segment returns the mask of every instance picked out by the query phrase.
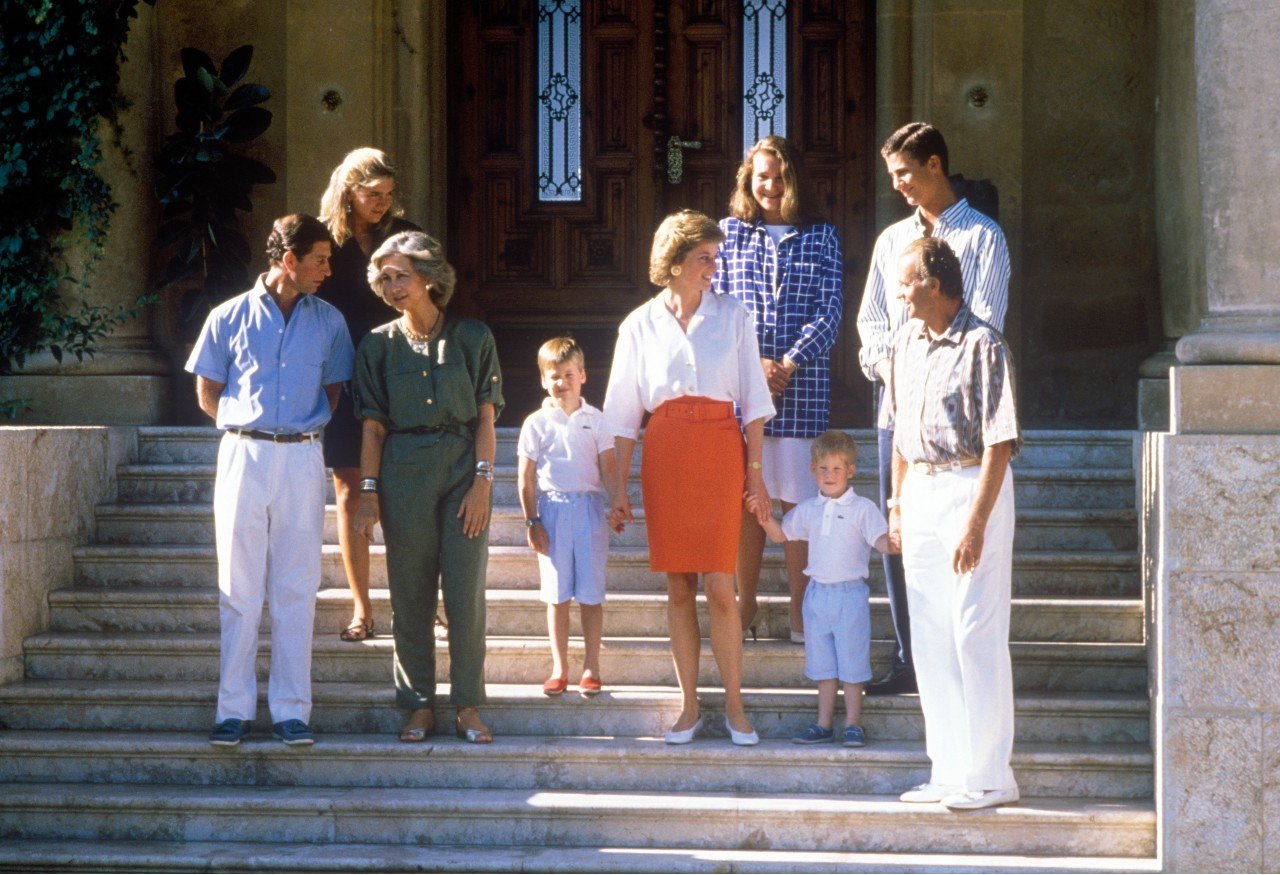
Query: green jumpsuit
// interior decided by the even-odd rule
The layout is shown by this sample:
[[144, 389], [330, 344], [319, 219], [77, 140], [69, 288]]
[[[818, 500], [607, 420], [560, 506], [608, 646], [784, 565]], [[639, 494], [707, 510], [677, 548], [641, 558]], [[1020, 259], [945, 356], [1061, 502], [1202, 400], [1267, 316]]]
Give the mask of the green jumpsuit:
[[385, 538], [394, 640], [394, 677], [397, 705], [410, 709], [434, 707], [436, 687], [434, 623], [438, 590], [442, 590], [449, 637], [451, 704], [458, 708], [484, 705], [485, 597], [488, 533], [469, 539], [463, 533], [459, 509], [475, 478], [474, 434], [480, 404], [494, 404], [496, 418], [503, 405], [501, 376], [493, 336], [484, 324], [474, 319], [448, 317], [438, 338], [428, 344], [411, 344], [399, 320], [372, 330], [360, 343], [353, 382], [358, 416], [376, 420], [387, 428], [380, 471], [380, 515]]

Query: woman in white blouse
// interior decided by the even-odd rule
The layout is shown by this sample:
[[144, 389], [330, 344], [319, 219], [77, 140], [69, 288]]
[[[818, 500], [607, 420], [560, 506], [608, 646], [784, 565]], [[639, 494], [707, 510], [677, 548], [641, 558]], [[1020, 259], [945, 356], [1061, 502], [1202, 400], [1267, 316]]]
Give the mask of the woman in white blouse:
[[[740, 695], [742, 646], [734, 574], [744, 494], [760, 499], [756, 507], [770, 507], [761, 469], [763, 426], [776, 413], [760, 365], [758, 345], [751, 315], [738, 301], [711, 292], [721, 231], [709, 217], [687, 209], [667, 217], [656, 232], [650, 256], [650, 280], [664, 290], [632, 312], [620, 326], [604, 408], [606, 422], [615, 438], [618, 481], [614, 489], [613, 522], [632, 519], [626, 481], [644, 413], [653, 414], [646, 429], [641, 475], [652, 571], [667, 574], [669, 639], [682, 696], [682, 713], [665, 737], [668, 744], [690, 743], [703, 724], [696, 692], [701, 648], [695, 601], [699, 574], [703, 575], [711, 629], [711, 643], [725, 691], [726, 726], [735, 745], [753, 745], [759, 741], [745, 713]], [[734, 415], [734, 403], [740, 405], [743, 427]]]

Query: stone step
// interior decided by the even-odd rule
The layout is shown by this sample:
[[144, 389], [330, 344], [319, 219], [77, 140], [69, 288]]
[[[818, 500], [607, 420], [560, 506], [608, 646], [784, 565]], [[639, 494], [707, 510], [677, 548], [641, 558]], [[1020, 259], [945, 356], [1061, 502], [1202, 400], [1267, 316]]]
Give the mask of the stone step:
[[[217, 592], [205, 589], [169, 587], [105, 588], [88, 587], [50, 592], [51, 630], [61, 632], [198, 632], [218, 630]], [[1023, 641], [1143, 642], [1143, 604], [1140, 600], [1017, 599], [1012, 602], [1011, 638]], [[609, 634], [622, 637], [667, 637], [666, 597], [658, 593], [617, 593], [605, 599], [605, 629]], [[535, 590], [490, 590], [486, 593], [488, 630], [493, 635], [538, 637], [546, 634], [546, 607]], [[332, 634], [346, 627], [352, 613], [350, 590], [331, 588], [318, 593], [315, 629], [318, 635]], [[756, 625], [757, 635], [763, 638], [780, 638], [789, 636], [789, 596], [762, 595]], [[893, 635], [887, 598], [871, 596], [872, 636], [887, 639]], [[385, 588], [371, 590], [376, 630], [389, 634], [392, 625], [389, 592]], [[571, 610], [572, 635], [580, 635], [577, 610]], [[710, 633], [705, 610], [698, 611], [704, 637]], [[269, 619], [264, 615], [262, 631], [269, 629]]]
[[[1019, 511], [1015, 531], [1015, 550], [1135, 550], [1138, 546], [1137, 516], [1134, 510], [1121, 508], [1027, 508]], [[119, 503], [99, 505], [96, 511], [97, 543], [122, 544], [214, 544], [214, 527], [212, 505], [204, 503]], [[489, 542], [497, 546], [521, 546], [527, 543], [523, 512], [517, 504], [494, 507]], [[647, 526], [644, 512], [641, 508], [623, 533], [612, 533], [610, 539], [613, 547], [639, 547], [647, 544]], [[336, 505], [326, 506], [324, 541], [329, 544], [338, 544]], [[375, 543], [384, 543], [379, 525], [375, 530]]]
[[[0, 719], [12, 730], [129, 730], [206, 732], [212, 723], [216, 700], [217, 681], [170, 681], [28, 680], [0, 687]], [[599, 697], [580, 697], [574, 688], [556, 699], [543, 695], [539, 684], [488, 684], [484, 718], [502, 736], [561, 735], [636, 737], [661, 735], [678, 717], [681, 705], [677, 688], [608, 684]], [[1145, 693], [1022, 693], [1016, 695], [1016, 740], [1020, 743], [1150, 745], [1149, 704]], [[388, 676], [375, 683], [314, 683], [312, 723], [322, 732], [361, 733], [397, 733], [406, 712], [396, 707]], [[803, 730], [816, 715], [817, 695], [812, 683], [802, 688], [748, 688], [744, 693], [753, 724], [763, 738], [786, 739]], [[918, 696], [864, 697], [861, 723], [873, 740], [922, 741], [924, 736]], [[722, 735], [717, 719], [723, 712], [723, 690], [705, 686], [698, 694], [707, 715], [706, 726]], [[438, 687], [441, 721], [449, 715], [447, 682]], [[259, 712], [265, 721], [268, 715], [263, 688]]]
[[[1019, 507], [1090, 508], [1133, 508], [1135, 504], [1134, 474], [1131, 468], [1022, 468], [1015, 469], [1015, 501]], [[118, 467], [118, 500], [123, 503], [212, 502], [215, 467], [209, 464], [129, 464]], [[492, 500], [498, 505], [515, 505], [519, 502], [515, 466], [496, 466]], [[876, 479], [873, 471], [860, 470], [853, 481], [857, 492], [866, 496], [875, 495]], [[639, 476], [633, 473], [628, 490], [634, 504], [641, 504]], [[332, 483], [327, 486], [327, 501], [333, 502]]]
[[[442, 734], [421, 745], [405, 745], [392, 735], [321, 733], [315, 750], [298, 751], [270, 738], [265, 726], [232, 752], [211, 747], [201, 733], [9, 731], [0, 735], [0, 780], [5, 783], [192, 784], [218, 786], [484, 789], [568, 791], [584, 788], [617, 792], [889, 795], [928, 780], [930, 764], [921, 742], [874, 741], [860, 750], [830, 744], [801, 746], [779, 739], [766, 740], [748, 752], [721, 738], [707, 738], [690, 745], [669, 746], [659, 737], [501, 736], [487, 749]], [[1012, 764], [1022, 795], [1102, 799], [1150, 799], [1152, 795], [1152, 755], [1147, 745], [1021, 745], [1014, 746]]]
[[[80, 678], [110, 680], [212, 680], [218, 672], [218, 637], [210, 633], [164, 634], [106, 634], [50, 633], [31, 637], [23, 644], [28, 678]], [[1011, 642], [1015, 689], [1022, 690], [1133, 692], [1147, 689], [1146, 649], [1140, 644]], [[355, 647], [330, 634], [314, 639], [313, 674], [315, 680], [384, 683], [391, 675], [392, 639], [380, 636]], [[666, 641], [656, 639], [605, 637], [600, 672], [610, 683], [675, 685], [674, 671]], [[546, 677], [549, 659], [545, 637], [488, 637], [485, 676], [494, 683], [539, 683]], [[754, 687], [805, 687], [803, 648], [785, 641], [762, 641], [751, 644], [744, 655], [743, 684]], [[894, 643], [875, 639], [871, 649], [874, 674], [887, 670]], [[702, 639], [702, 680], [711, 685], [720, 683], [708, 640]], [[442, 645], [437, 656], [437, 680], [448, 678], [449, 653]], [[265, 679], [271, 643], [264, 638], [260, 644], [259, 675]], [[570, 655], [576, 664], [580, 658], [581, 642], [570, 642]]]
[[19, 871], [135, 871], [158, 872], [221, 871], [287, 871], [339, 873], [362, 871], [430, 872], [693, 873], [767, 873], [790, 872], [837, 873], [1156, 873], [1162, 870], [1156, 857], [1038, 856], [971, 854], [840, 852], [731, 849], [503, 846], [443, 845], [424, 847], [389, 844], [328, 843], [312, 845], [289, 845], [276, 842], [51, 841], [0, 842], [0, 869]]
[[242, 841], [302, 843], [361, 843], [531, 845], [582, 847], [768, 848], [772, 850], [908, 852], [1152, 857], [1155, 851], [1155, 812], [1151, 800], [1027, 799], [1017, 806], [955, 815], [936, 805], [907, 805], [892, 797], [821, 794], [758, 795], [706, 793], [677, 794], [542, 790], [474, 790], [461, 794], [449, 789], [410, 788], [216, 787], [176, 785], [8, 784], [0, 798], [0, 834], [12, 839], [200, 841], [231, 835]]
[[[1038, 467], [1133, 467], [1134, 432], [1119, 430], [1032, 430], [1024, 433], [1025, 446], [1014, 464]], [[139, 461], [146, 463], [215, 463], [220, 432], [211, 427], [149, 427], [140, 427], [138, 434]], [[515, 465], [518, 425], [497, 428], [498, 442], [496, 460], [499, 464]], [[870, 469], [874, 467], [877, 451], [876, 434], [872, 429], [848, 430], [858, 442], [860, 467]]]
[[[1014, 553], [1013, 595], [1094, 598], [1140, 598], [1139, 555], [1125, 551], [1023, 551]], [[180, 586], [217, 587], [216, 553], [213, 545], [90, 545], [74, 549], [77, 582], [83, 586]], [[492, 546], [489, 551], [486, 582], [490, 589], [538, 589], [537, 557], [526, 547]], [[631, 547], [610, 551], [607, 584], [609, 592], [666, 591], [665, 576], [648, 571], [648, 551]], [[760, 583], [760, 592], [786, 592], [785, 571], [780, 550], [770, 549], [765, 554]], [[322, 587], [342, 588], [347, 584], [337, 545], [323, 547]], [[371, 586], [386, 587], [385, 548], [375, 545], [371, 550]], [[872, 561], [868, 579], [873, 592], [883, 591], [882, 564]]]

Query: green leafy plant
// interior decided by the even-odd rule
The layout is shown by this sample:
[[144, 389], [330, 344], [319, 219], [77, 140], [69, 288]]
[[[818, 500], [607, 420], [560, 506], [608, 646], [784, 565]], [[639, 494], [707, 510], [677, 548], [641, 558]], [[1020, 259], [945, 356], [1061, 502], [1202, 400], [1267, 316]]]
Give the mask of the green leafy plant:
[[176, 131], [167, 138], [154, 163], [158, 173], [155, 190], [164, 211], [156, 242], [159, 249], [172, 252], [161, 285], [192, 284], [182, 298], [180, 311], [183, 324], [201, 318], [216, 302], [247, 287], [251, 248], [239, 228], [238, 211], [252, 211], [250, 196], [255, 185], [275, 182], [275, 173], [261, 162], [234, 151], [233, 146], [249, 143], [268, 129], [273, 114], [261, 106], [271, 95], [261, 84], [241, 83], [252, 59], [253, 47], [246, 45], [233, 50], [218, 67], [206, 53], [190, 47], [181, 51], [184, 75], [175, 82]]
[[68, 351], [80, 359], [91, 353], [98, 341], [150, 299], [144, 294], [132, 308], [107, 309], [86, 304], [69, 310], [60, 293], [65, 282], [83, 282], [99, 259], [114, 205], [109, 185], [97, 171], [103, 155], [98, 127], [104, 121], [119, 134], [118, 113], [126, 104], [119, 92], [119, 67], [132, 18], [136, 18], [138, 0], [8, 0], [0, 5], [0, 373], [10, 373], [35, 352], [47, 350], [60, 362]]

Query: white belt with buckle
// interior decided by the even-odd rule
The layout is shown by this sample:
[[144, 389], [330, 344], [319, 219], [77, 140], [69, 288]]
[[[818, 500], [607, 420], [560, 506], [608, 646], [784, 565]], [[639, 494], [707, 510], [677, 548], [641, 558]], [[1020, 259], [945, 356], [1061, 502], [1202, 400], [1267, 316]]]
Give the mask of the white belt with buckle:
[[950, 471], [956, 472], [962, 469], [981, 465], [982, 461], [981, 457], [974, 457], [947, 462], [935, 463], [921, 461], [911, 462], [911, 468], [916, 471], [927, 476], [931, 476], [940, 473]]

